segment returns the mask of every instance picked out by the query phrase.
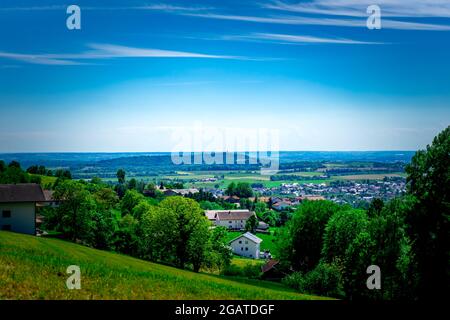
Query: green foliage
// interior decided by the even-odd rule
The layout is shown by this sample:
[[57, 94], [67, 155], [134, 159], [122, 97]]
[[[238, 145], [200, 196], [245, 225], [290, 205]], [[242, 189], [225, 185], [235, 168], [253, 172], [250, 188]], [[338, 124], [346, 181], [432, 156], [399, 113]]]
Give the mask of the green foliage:
[[123, 169], [119, 169], [116, 174], [118, 181], [119, 184], [124, 184], [125, 182], [126, 174], [124, 170]]
[[134, 190], [127, 190], [124, 195], [120, 202], [121, 211], [123, 215], [130, 214], [134, 211], [133, 210], [140, 202], [145, 201], [145, 197], [141, 194], [138, 192]]
[[338, 259], [340, 260], [344, 259], [348, 248], [358, 234], [365, 230], [367, 228], [368, 220], [366, 212], [362, 210], [350, 209], [343, 211], [338, 211], [332, 215], [327, 224], [325, 229], [325, 233], [323, 238], [322, 257], [325, 261], [330, 262], [334, 259]]
[[255, 231], [258, 225], [258, 221], [255, 215], [252, 215], [251, 217], [247, 219], [245, 226], [245, 231], [249, 231], [250, 232], [255, 233]]
[[57, 231], [62, 231], [70, 240], [76, 240], [87, 241], [91, 235], [92, 229], [92, 218], [95, 207], [95, 203], [93, 198], [80, 182], [69, 180], [65, 180], [58, 184], [54, 193], [54, 198], [62, 203], [60, 205], [56, 210], [56, 216], [54, 217], [55, 227]]
[[199, 203], [201, 208], [204, 210], [223, 210], [224, 208], [219, 204], [215, 202], [205, 201], [200, 201]]
[[206, 262], [208, 242], [209, 240], [209, 223], [205, 217], [198, 203], [191, 199], [175, 196], [164, 199], [157, 207], [152, 207], [142, 217], [143, 251], [144, 256], [152, 260], [159, 260], [165, 262], [174, 264], [183, 269], [187, 263], [192, 264], [193, 270], [198, 271]]
[[225, 192], [226, 195], [231, 196], [237, 196], [241, 198], [248, 198], [253, 196], [253, 191], [250, 184], [246, 182], [240, 182], [236, 184], [232, 181], [228, 186]]
[[413, 209], [407, 218], [408, 232], [412, 241], [413, 250], [416, 256], [420, 277], [418, 285], [418, 295], [424, 299], [435, 299], [443, 296], [439, 293], [448, 291], [448, 286], [450, 282], [450, 269], [449, 265], [450, 249], [450, 142], [450, 126], [433, 139], [432, 144], [427, 146], [426, 150], [421, 150], [417, 152], [406, 169], [409, 193], [417, 199]]
[[288, 270], [291, 266], [295, 270], [306, 272], [312, 270], [320, 260], [322, 248], [322, 242], [325, 231], [325, 227], [330, 217], [335, 213], [343, 209], [343, 207], [329, 201], [304, 201], [295, 212], [292, 218], [280, 232], [278, 239], [278, 250], [282, 264]]
[[340, 268], [336, 264], [319, 263], [313, 270], [305, 274], [298, 272], [293, 273], [283, 279], [284, 284], [301, 292], [323, 295], [331, 297], [341, 298], [344, 296], [341, 272]]

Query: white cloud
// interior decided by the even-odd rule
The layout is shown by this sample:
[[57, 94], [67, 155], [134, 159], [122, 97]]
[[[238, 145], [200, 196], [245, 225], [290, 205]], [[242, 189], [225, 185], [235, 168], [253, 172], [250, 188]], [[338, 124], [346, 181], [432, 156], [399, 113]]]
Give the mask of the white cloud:
[[245, 39], [254, 40], [265, 40], [274, 41], [278, 43], [285, 44], [384, 44], [377, 42], [370, 42], [341, 38], [327, 38], [304, 35], [272, 34], [274, 33], [256, 33], [246, 36], [229, 36], [224, 39], [247, 40]]
[[[182, 15], [197, 17], [213, 19], [230, 20], [252, 22], [274, 24], [301, 25], [317, 25], [328, 26], [351, 27], [362, 27], [366, 28], [366, 19], [352, 19], [330, 18], [320, 18], [297, 16], [275, 16], [267, 17], [253, 16], [231, 15], [208, 13], [185, 13]], [[450, 26], [437, 24], [420, 23], [383, 19], [382, 24], [383, 28], [388, 29], [411, 30], [442, 31], [450, 31]]]
[[130, 47], [111, 44], [90, 44], [89, 46], [92, 50], [80, 53], [72, 54], [27, 54], [3, 52], [0, 51], [0, 58], [11, 59], [34, 64], [53, 65], [77, 65], [84, 64], [76, 60], [94, 60], [103, 59], [126, 58], [196, 58], [219, 59], [242, 59], [244, 58], [234, 56], [214, 55], [195, 53], [189, 52], [142, 48]]
[[450, 1], [446, 0], [365, 0], [313, 0], [309, 2], [290, 3], [282, 1], [274, 1], [271, 3], [262, 5], [264, 8], [278, 10], [303, 13], [331, 15], [359, 17], [366, 17], [366, 8], [370, 5], [376, 4], [380, 6], [382, 11], [382, 16], [393, 17], [450, 17]]

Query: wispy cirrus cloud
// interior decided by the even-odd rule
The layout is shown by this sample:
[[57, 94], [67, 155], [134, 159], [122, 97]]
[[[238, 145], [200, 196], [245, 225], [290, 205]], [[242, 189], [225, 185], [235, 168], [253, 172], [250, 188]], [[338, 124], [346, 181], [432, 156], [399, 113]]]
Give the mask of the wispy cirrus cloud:
[[54, 65], [80, 65], [87, 64], [78, 60], [84, 60], [114, 59], [127, 58], [193, 58], [216, 59], [245, 59], [244, 57], [217, 55], [187, 52], [156, 49], [139, 48], [110, 44], [94, 44], [96, 43], [87, 45], [91, 50], [80, 53], [65, 53], [55, 54], [51, 53], [41, 54], [29, 54], [5, 52], [0, 51], [0, 58], [10, 59], [33, 64]]
[[365, 9], [370, 5], [375, 4], [381, 7], [383, 16], [388, 17], [450, 17], [450, 1], [444, 0], [379, 0], [375, 1], [371, 0], [314, 0], [307, 2], [298, 2], [294, 3], [276, 0], [262, 5], [263, 8], [285, 11], [303, 13], [341, 16], [362, 17], [366, 16]]
[[[315, 17], [295, 16], [254, 16], [234, 15], [210, 13], [183, 13], [183, 15], [202, 18], [228, 20], [273, 24], [300, 25], [315, 25], [326, 26], [349, 27], [366, 27], [366, 19], [351, 19]], [[411, 30], [438, 31], [450, 31], [450, 25], [433, 24], [401, 21], [386, 19], [382, 19], [382, 27], [386, 29]]]
[[257, 40], [268, 41], [283, 44], [336, 44], [359, 45], [366, 45], [385, 44], [380, 42], [374, 42], [360, 41], [351, 39], [341, 38], [329, 38], [304, 35], [279, 34], [269, 33], [254, 33], [249, 35], [233, 36], [228, 36], [224, 37], [224, 40]]

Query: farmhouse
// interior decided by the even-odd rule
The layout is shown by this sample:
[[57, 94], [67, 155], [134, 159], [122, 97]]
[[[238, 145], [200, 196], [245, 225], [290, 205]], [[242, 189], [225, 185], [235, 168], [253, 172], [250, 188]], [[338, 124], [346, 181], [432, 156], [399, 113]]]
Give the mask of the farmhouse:
[[4, 185], [0, 185], [0, 229], [5, 230], [34, 235], [36, 234], [36, 206], [42, 203], [46, 203], [46, 199], [43, 191], [40, 185], [36, 184], [10, 184]]
[[233, 253], [242, 256], [255, 259], [259, 259], [260, 253], [260, 244], [263, 240], [249, 232], [247, 232], [230, 241], [229, 243], [232, 249]]
[[250, 217], [255, 215], [255, 213], [246, 209], [247, 210], [206, 210], [205, 213], [209, 220], [213, 222], [217, 226], [221, 226], [230, 229], [235, 230], [239, 230], [244, 229], [247, 221]]
[[190, 194], [195, 194], [199, 192], [199, 190], [194, 188], [189, 188], [191, 189], [165, 189], [167, 190], [163, 191], [164, 195], [169, 196], [186, 196]]

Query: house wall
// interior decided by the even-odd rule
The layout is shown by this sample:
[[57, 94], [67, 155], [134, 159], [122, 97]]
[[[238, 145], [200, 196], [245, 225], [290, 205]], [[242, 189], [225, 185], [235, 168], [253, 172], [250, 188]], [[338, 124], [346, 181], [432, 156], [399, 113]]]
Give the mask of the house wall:
[[[2, 230], [3, 226], [7, 225], [11, 225], [11, 231], [28, 234], [35, 235], [36, 232], [35, 227], [35, 203], [0, 203], [0, 230]], [[10, 210], [11, 212], [11, 218], [3, 218], [3, 211]]]
[[230, 243], [230, 245], [234, 253], [238, 255], [246, 257], [255, 259], [259, 259], [260, 245], [260, 244], [255, 243], [245, 237], [239, 237]]
[[243, 229], [245, 228], [246, 220], [216, 220], [216, 224], [217, 226], [221, 226], [230, 229], [239, 229], [237, 230]]

